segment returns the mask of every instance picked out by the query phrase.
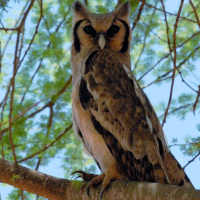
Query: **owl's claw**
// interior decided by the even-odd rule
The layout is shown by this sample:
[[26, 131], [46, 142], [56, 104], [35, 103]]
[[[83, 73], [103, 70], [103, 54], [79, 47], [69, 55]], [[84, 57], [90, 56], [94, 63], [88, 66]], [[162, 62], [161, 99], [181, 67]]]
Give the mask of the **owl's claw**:
[[87, 187], [86, 191], [88, 196], [91, 197], [90, 194], [90, 188], [95, 188], [99, 186], [102, 182], [102, 189], [100, 193], [100, 199], [102, 199], [103, 195], [108, 189], [110, 185], [111, 181], [116, 180], [127, 180], [128, 178], [120, 172], [119, 167], [118, 169], [117, 163], [112, 163], [108, 168], [103, 174], [98, 175], [92, 174], [88, 174], [80, 170], [78, 171], [73, 172], [71, 175], [73, 175], [77, 173], [79, 173], [79, 174], [76, 178], [82, 177], [81, 178], [85, 181], [89, 181], [88, 187]]
[[102, 199], [105, 189], [104, 187], [101, 191], [100, 195], [100, 199]]
[[108, 190], [109, 187], [112, 180], [116, 180], [111, 177], [108, 176], [104, 178], [102, 185], [102, 189], [100, 193], [100, 199], [102, 199], [104, 192]]
[[106, 189], [108, 189], [110, 185], [111, 179], [105, 177], [105, 173], [104, 173], [100, 175], [98, 175], [90, 181], [90, 182], [88, 186], [86, 192], [87, 190], [87, 194], [91, 199], [90, 192], [90, 188], [94, 188], [98, 187], [102, 182], [102, 189], [100, 193], [100, 199], [102, 199], [104, 192], [108, 190]]
[[87, 194], [91, 199], [91, 197], [89, 192], [90, 188], [88, 184], [87, 190]]
[[102, 189], [100, 195], [100, 199], [102, 199], [104, 192], [107, 191], [110, 185], [113, 180], [128, 180], [128, 179], [124, 174], [120, 173], [120, 171], [118, 167], [117, 163], [112, 163], [114, 164], [111, 164], [105, 172], [104, 177], [102, 183]]
[[81, 177], [81, 175], [77, 176], [74, 178], [77, 179]]
[[90, 188], [95, 188], [99, 186], [103, 181], [105, 177], [105, 173], [104, 173], [100, 175], [96, 175], [96, 177], [95, 177], [90, 181], [88, 186], [87, 189], [87, 194], [90, 198]]

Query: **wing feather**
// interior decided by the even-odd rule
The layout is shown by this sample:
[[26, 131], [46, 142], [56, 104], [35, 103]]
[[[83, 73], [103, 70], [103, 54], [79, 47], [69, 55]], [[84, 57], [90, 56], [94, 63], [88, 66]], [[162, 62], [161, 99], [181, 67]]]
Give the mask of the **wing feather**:
[[[172, 184], [179, 184], [182, 180], [183, 184], [191, 186], [190, 182], [187, 181], [186, 175], [183, 170], [178, 169], [176, 160], [172, 156], [169, 151], [164, 136], [164, 134], [154, 110], [148, 99], [137, 83], [130, 69], [123, 65], [115, 55], [108, 50], [99, 50], [92, 54], [86, 62], [86, 72], [84, 76], [84, 79], [87, 84], [87, 88], [90, 95], [86, 95], [90, 97], [88, 110], [90, 110], [93, 123], [96, 129], [103, 137], [107, 145], [114, 157], [120, 165], [123, 172], [128, 176], [130, 180], [151, 181]], [[174, 174], [168, 172], [170, 168], [173, 172], [177, 171], [179, 175], [173, 178]], [[172, 166], [177, 170], [172, 170]], [[88, 106], [87, 102], [83, 104]]]

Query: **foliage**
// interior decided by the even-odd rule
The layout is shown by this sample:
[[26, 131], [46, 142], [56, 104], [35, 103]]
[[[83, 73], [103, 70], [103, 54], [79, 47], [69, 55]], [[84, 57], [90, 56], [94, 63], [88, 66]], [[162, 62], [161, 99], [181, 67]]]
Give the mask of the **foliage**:
[[[0, 7], [2, 11], [0, 18], [0, 39], [1, 43], [0, 60], [0, 152], [3, 159], [11, 160], [37, 170], [51, 162], [53, 157], [62, 155], [61, 162], [67, 178], [74, 171], [80, 169], [94, 173], [98, 171], [94, 161], [83, 153], [81, 144], [76, 139], [70, 127], [72, 123], [71, 114], [71, 80], [70, 57], [72, 12], [71, 7], [73, 0], [34, 0], [30, 1], [22, 0], [20, 1], [1, 1]], [[195, 13], [200, 13], [200, 5], [199, 0], [193, 0], [194, 9], [190, 3], [185, 2], [180, 16], [179, 23], [175, 25], [178, 14], [178, 9], [172, 13], [165, 10], [160, 0], [151, 0], [146, 3], [142, 3], [138, 1], [131, 1], [131, 10], [130, 21], [133, 27], [131, 51], [132, 69], [140, 84], [146, 91], [151, 90], [152, 85], [162, 87], [166, 84], [171, 91], [172, 101], [161, 102], [155, 106], [161, 116], [161, 120], [167, 121], [169, 115], [175, 115], [183, 120], [188, 112], [194, 112], [199, 116], [200, 106], [198, 97], [199, 87], [189, 81], [193, 80], [199, 86], [199, 77], [196, 73], [200, 56], [200, 47], [199, 43], [200, 37], [198, 18]], [[114, 9], [117, 4], [117, 1], [84, 1], [92, 12], [105, 13]], [[181, 149], [188, 155], [193, 156], [200, 150], [199, 137], [191, 138]], [[9, 199], [17, 199], [24, 195], [24, 198], [33, 198], [32, 194], [14, 189], [10, 195]], [[173, 80], [179, 83], [183, 89], [175, 93], [171, 84]], [[175, 26], [177, 26], [176, 32], [174, 37]], [[174, 47], [176, 51], [176, 58], [174, 52]], [[173, 78], [173, 68], [175, 73]], [[169, 110], [165, 108], [169, 105]]]

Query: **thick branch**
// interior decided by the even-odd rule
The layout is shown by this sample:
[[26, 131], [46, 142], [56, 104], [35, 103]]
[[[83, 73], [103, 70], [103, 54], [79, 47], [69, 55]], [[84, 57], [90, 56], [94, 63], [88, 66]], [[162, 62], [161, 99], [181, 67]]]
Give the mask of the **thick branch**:
[[[101, 198], [99, 198], [101, 187], [94, 189], [90, 190], [90, 197], [87, 196], [87, 183], [75, 181], [71, 181], [66, 179], [62, 179], [41, 173], [37, 171], [26, 168], [5, 160], [0, 159], [0, 181], [8, 184], [23, 190], [42, 196], [51, 200], [71, 200], [69, 199], [78, 200], [96, 200]], [[144, 200], [155, 199], [170, 200], [168, 199], [179, 200], [179, 199], [186, 200], [195, 200], [200, 199], [200, 191], [189, 188], [183, 187], [166, 185], [155, 183], [132, 182], [122, 181], [114, 181], [111, 185], [108, 191], [104, 193], [103, 198], [105, 200], [111, 199], [120, 200], [127, 200], [125, 199], [133, 200], [140, 199]]]

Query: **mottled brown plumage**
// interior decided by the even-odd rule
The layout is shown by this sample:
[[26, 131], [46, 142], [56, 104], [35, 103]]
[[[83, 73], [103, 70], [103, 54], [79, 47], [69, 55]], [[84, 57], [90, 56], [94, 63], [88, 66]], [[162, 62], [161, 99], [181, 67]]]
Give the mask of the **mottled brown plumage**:
[[[72, 96], [74, 129], [76, 134], [82, 142], [84, 147], [85, 151], [95, 159], [102, 171], [102, 175], [97, 176], [93, 176], [90, 182], [90, 186], [98, 185], [101, 181], [105, 190], [111, 182], [109, 181], [124, 179], [136, 181], [155, 182], [176, 185], [183, 185], [189, 187], [193, 187], [187, 176], [179, 164], [170, 152], [167, 146], [162, 128], [151, 104], [146, 96], [138, 84], [130, 69], [130, 57], [129, 53], [130, 43], [130, 31], [129, 22], [128, 3], [121, 5], [116, 11], [103, 15], [90, 13], [82, 4], [76, 2], [74, 6], [75, 17], [74, 17], [72, 55], [71, 59], [73, 75], [73, 91]], [[88, 180], [88, 176], [82, 172], [82, 177]]]

